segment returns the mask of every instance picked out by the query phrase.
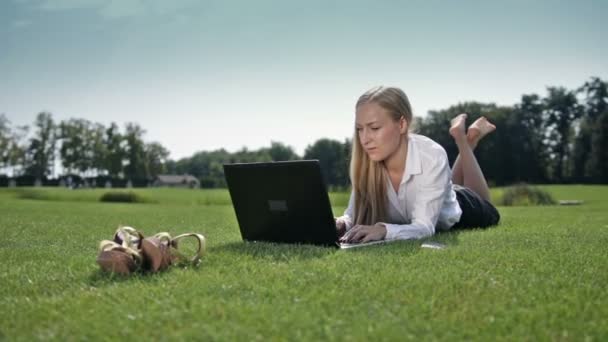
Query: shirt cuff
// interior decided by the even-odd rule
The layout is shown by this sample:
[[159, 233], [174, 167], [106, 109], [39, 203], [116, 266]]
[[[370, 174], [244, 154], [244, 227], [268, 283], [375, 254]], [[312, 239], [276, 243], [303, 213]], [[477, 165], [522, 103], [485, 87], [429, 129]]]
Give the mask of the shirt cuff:
[[426, 237], [433, 235], [433, 234], [424, 229], [411, 229], [416, 228], [411, 225], [390, 224], [382, 222], [378, 222], [386, 227], [386, 231], [385, 240], [410, 239], [418, 239]]
[[397, 228], [395, 226], [397, 225], [390, 224], [383, 222], [379, 222], [376, 224], [380, 224], [383, 225], [386, 229], [386, 234], [384, 239], [387, 240], [391, 240], [395, 239], [396, 233]]
[[346, 227], [346, 231], [350, 230], [353, 226], [353, 223], [351, 218], [348, 215], [344, 215], [337, 218], [336, 219], [336, 220], [340, 220], [344, 222]]

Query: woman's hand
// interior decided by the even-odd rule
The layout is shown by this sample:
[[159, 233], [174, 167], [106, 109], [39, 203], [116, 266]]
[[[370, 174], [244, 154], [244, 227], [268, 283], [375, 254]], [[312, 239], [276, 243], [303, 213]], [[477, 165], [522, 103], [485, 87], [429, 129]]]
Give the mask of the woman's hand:
[[343, 219], [337, 218], [335, 218], [335, 222], [338, 235], [340, 238], [345, 234], [346, 230], [346, 223]]
[[378, 223], [374, 225], [356, 225], [345, 234], [340, 240], [341, 242], [354, 243], [361, 243], [370, 241], [381, 240], [385, 239], [386, 233], [386, 227], [382, 224]]

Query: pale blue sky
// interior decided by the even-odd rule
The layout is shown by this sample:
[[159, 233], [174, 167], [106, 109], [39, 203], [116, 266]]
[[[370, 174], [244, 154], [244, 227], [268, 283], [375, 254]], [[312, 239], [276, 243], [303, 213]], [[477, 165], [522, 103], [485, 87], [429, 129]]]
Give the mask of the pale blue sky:
[[607, 1], [316, 1], [72, 0], [0, 0], [0, 110], [15, 124], [31, 124], [39, 111], [51, 111], [56, 120], [78, 117], [106, 124], [136, 122], [147, 130], [146, 141], [161, 141], [175, 159], [222, 147], [234, 151], [245, 146], [253, 150], [270, 144], [271, 139], [293, 146], [299, 154], [309, 144], [322, 137], [342, 140], [352, 135], [354, 101], [366, 89], [379, 84], [400, 86], [408, 94], [416, 115], [423, 116], [430, 109], [441, 109], [461, 101], [474, 100], [509, 105], [519, 101], [521, 94], [534, 92], [544, 95], [546, 86], [578, 87], [594, 75], [608, 80]]

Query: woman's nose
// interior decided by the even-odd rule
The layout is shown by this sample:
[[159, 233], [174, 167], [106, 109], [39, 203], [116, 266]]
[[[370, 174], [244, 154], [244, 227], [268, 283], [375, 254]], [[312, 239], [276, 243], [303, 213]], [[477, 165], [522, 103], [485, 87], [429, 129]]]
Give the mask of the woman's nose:
[[361, 133], [361, 141], [364, 146], [368, 144], [370, 141], [370, 136], [367, 130], [365, 129], [363, 129]]

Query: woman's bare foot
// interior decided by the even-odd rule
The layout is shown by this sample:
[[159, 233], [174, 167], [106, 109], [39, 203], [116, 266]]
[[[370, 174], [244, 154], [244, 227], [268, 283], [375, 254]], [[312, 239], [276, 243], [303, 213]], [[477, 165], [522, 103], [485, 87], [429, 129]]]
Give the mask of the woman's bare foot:
[[449, 130], [450, 135], [458, 142], [459, 141], [463, 138], [467, 137], [465, 130], [465, 129], [467, 114], [463, 113], [464, 114], [460, 114], [451, 120], [451, 126]]
[[467, 134], [467, 139], [469, 143], [474, 148], [480, 140], [486, 135], [492, 132], [496, 129], [496, 126], [489, 122], [486, 118], [482, 116], [482, 117], [478, 118], [474, 123], [469, 126]]

